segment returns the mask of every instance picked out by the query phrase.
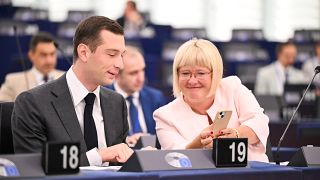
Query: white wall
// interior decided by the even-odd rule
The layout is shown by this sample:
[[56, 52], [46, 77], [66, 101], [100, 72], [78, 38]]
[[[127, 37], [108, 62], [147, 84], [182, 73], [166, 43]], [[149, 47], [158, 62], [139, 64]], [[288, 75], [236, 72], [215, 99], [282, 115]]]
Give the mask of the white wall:
[[285, 41], [289, 38], [293, 37], [294, 29], [320, 29], [320, 0], [267, 0], [264, 4], [265, 13], [264, 15], [263, 28], [265, 32], [265, 36], [270, 40]]
[[[232, 28], [259, 28], [263, 30], [267, 39], [275, 41], [284, 41], [292, 37], [295, 29], [320, 29], [320, 0], [136, 0], [138, 9], [142, 11], [149, 11], [151, 20], [155, 23], [160, 24], [168, 24], [178, 28], [185, 27], [205, 28], [210, 39], [218, 41], [228, 41], [231, 37]], [[115, 19], [122, 14], [126, 0], [13, 0], [13, 5], [23, 6], [27, 6], [49, 10], [50, 19], [54, 21], [62, 21], [66, 18], [68, 10], [93, 10], [99, 15], [103, 15]]]

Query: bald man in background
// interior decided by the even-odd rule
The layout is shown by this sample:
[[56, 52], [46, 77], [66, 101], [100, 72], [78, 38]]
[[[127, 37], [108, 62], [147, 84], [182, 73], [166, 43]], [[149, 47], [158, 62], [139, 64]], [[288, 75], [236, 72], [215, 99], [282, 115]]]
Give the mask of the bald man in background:
[[[153, 118], [153, 111], [167, 103], [167, 99], [165, 97], [162, 92], [156, 89], [145, 85], [145, 70], [146, 66], [144, 58], [142, 54], [139, 49], [133, 46], [126, 46], [126, 51], [123, 56], [124, 67], [119, 73], [116, 77], [114, 82], [109, 88], [119, 93], [126, 99], [128, 111], [129, 135], [126, 140], [128, 144], [135, 145], [140, 136], [148, 134], [155, 134], [155, 122]], [[138, 112], [138, 119], [139, 123], [135, 127], [132, 116], [130, 115], [131, 99], [136, 108]]]

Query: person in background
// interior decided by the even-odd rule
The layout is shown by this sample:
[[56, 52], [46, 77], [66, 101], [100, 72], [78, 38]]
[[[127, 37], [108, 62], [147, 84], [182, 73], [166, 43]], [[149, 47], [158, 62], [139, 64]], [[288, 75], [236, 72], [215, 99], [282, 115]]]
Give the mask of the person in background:
[[[265, 153], [266, 151], [266, 144], [269, 133], [269, 129], [268, 125], [269, 119], [264, 113], [251, 91], [243, 85], [238, 77], [233, 76], [222, 78], [223, 74], [223, 62], [220, 53], [214, 44], [207, 40], [201, 39], [193, 39], [186, 42], [180, 46], [175, 56], [173, 64], [173, 92], [176, 99], [164, 106], [156, 110], [153, 115], [156, 122], [156, 131], [160, 144], [163, 149], [178, 149], [213, 148], [213, 138], [248, 138], [248, 160], [268, 162], [268, 158]], [[216, 114], [223, 110], [231, 110], [232, 114], [229, 122], [227, 128], [223, 129], [218, 132], [213, 132], [214, 120]]]
[[306, 79], [303, 74], [300, 70], [293, 67], [297, 53], [297, 49], [295, 45], [291, 42], [285, 42], [287, 43], [282, 43], [278, 45], [276, 49], [277, 59], [276, 61], [266, 66], [259, 69], [257, 73], [257, 77], [255, 85], [255, 95], [275, 95], [282, 96], [284, 91], [284, 84], [297, 84], [306, 83]]
[[0, 101], [15, 101], [16, 97], [22, 92], [30, 89], [37, 86], [49, 81], [56, 79], [65, 73], [62, 71], [55, 69], [57, 62], [57, 50], [54, 43], [54, 39], [52, 35], [46, 32], [39, 32], [38, 34], [34, 35], [31, 39], [29, 46], [28, 56], [32, 64], [33, 65], [31, 69], [23, 72], [19, 72], [7, 74], [5, 78], [5, 81], [2, 85], [0, 91]]
[[134, 37], [139, 37], [139, 34], [141, 30], [145, 28], [146, 24], [144, 17], [141, 14], [137, 9], [137, 6], [135, 2], [130, 0], [126, 2], [126, 4], [123, 15], [117, 19], [117, 22], [124, 28], [125, 36], [129, 38]]
[[123, 28], [116, 22], [106, 17], [100, 16], [92, 16], [81, 21], [78, 25], [76, 29], [73, 41], [74, 49], [74, 57], [73, 64], [66, 74], [58, 79], [22, 93], [16, 99], [13, 111], [12, 120], [12, 129], [14, 149], [15, 153], [37, 153], [41, 152], [44, 144], [49, 141], [62, 142], [80, 142], [80, 166], [92, 165], [96, 166], [107, 165], [111, 162], [119, 163], [123, 163], [131, 156], [133, 152], [125, 143], [128, 131], [127, 110], [125, 99], [117, 93], [102, 87], [112, 83], [119, 70], [123, 68], [123, 61], [122, 57], [125, 51], [125, 44]]
[[129, 130], [130, 134], [127, 138], [127, 143], [131, 145], [135, 145], [140, 136], [150, 134], [155, 134], [155, 122], [153, 118], [153, 111], [162, 106], [165, 105], [167, 101], [165, 97], [162, 92], [154, 88], [145, 85], [145, 70], [146, 66], [144, 58], [142, 54], [137, 47], [130, 46], [126, 46], [126, 51], [123, 57], [124, 63], [124, 67], [119, 73], [116, 77], [114, 82], [109, 88], [114, 90], [122, 95], [126, 99], [129, 115], [128, 113]]
[[[314, 44], [315, 56], [311, 59], [305, 61], [302, 66], [302, 70], [305, 76], [308, 80], [309, 82], [313, 77], [315, 72], [314, 71], [315, 68], [320, 65], [320, 41]], [[317, 75], [314, 80], [314, 84], [316, 85], [317, 89], [317, 95], [320, 96], [320, 76], [318, 75]]]

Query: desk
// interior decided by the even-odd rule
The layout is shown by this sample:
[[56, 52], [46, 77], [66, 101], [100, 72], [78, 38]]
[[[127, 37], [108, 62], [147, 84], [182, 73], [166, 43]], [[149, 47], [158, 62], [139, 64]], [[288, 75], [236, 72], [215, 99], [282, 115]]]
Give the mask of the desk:
[[319, 179], [320, 175], [320, 167], [293, 167], [297, 170], [301, 171], [302, 176], [302, 180], [312, 180]]
[[284, 179], [297, 180], [302, 178], [301, 171], [300, 172], [290, 167], [274, 165], [275, 164], [270, 164], [258, 162], [249, 162], [250, 168], [220, 168], [209, 170], [203, 170], [181, 171], [170, 171], [172, 172], [166, 171], [158, 172], [159, 176], [159, 179], [172, 180], [180, 180], [197, 179], [201, 180], [212, 179], [220, 179], [227, 180], [231, 179], [244, 180], [248, 180], [253, 179], [251, 180], [259, 179], [263, 180], [276, 179]]
[[[221, 179], [225, 180], [234, 179], [246, 180], [255, 179], [267, 180], [272, 179], [285, 179], [296, 180], [309, 179], [313, 177], [319, 177], [320, 173], [320, 168], [295, 168], [264, 163], [258, 162], [249, 162], [250, 168], [219, 168], [207, 170], [193, 170], [171, 171], [158, 171], [138, 173], [126, 172], [97, 171], [85, 170], [76, 175], [68, 175], [50, 176], [35, 178], [31, 179], [66, 180], [73, 180], [77, 179], [82, 180], [122, 179], [128, 179], [133, 180], [138, 179], [145, 180], [143, 179], [154, 180], [162, 179], [165, 180], [180, 180], [197, 179], [201, 180], [212, 179]], [[306, 173], [305, 177], [302, 173]]]

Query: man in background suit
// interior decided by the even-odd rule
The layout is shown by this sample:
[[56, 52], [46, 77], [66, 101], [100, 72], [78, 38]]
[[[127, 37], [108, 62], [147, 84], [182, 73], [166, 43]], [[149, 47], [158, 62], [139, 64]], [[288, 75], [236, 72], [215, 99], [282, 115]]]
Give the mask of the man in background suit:
[[22, 92], [49, 81], [56, 79], [61, 76], [65, 72], [55, 69], [57, 61], [57, 55], [56, 48], [54, 44], [54, 39], [50, 33], [44, 32], [40, 32], [33, 36], [30, 42], [29, 47], [28, 56], [33, 65], [32, 69], [22, 72], [11, 73], [6, 76], [5, 81], [2, 85], [0, 91], [0, 101], [15, 101], [16, 97]]
[[127, 137], [127, 143], [133, 145], [137, 142], [141, 135], [151, 134], [155, 134], [155, 122], [153, 118], [153, 111], [166, 104], [167, 100], [161, 91], [145, 85], [145, 67], [146, 67], [144, 58], [142, 54], [136, 47], [130, 46], [126, 46], [126, 52], [123, 57], [124, 63], [124, 67], [116, 77], [114, 82], [112, 86], [109, 86], [109, 88], [114, 90], [122, 95], [127, 101], [128, 113], [131, 105], [128, 97], [132, 97], [133, 102], [138, 111], [138, 122], [139, 130], [134, 129], [133, 127], [134, 121], [129, 112], [128, 114], [129, 131], [130, 136]]
[[284, 89], [284, 84], [293, 84], [306, 83], [306, 79], [301, 71], [293, 67], [293, 66], [297, 52], [297, 48], [294, 44], [290, 42], [285, 42], [287, 43], [282, 43], [277, 46], [276, 52], [277, 56], [277, 60], [269, 65], [266, 66], [258, 70], [257, 75], [257, 79], [255, 85], [255, 95], [283, 95]]
[[[16, 98], [12, 120], [13, 141], [15, 153], [26, 153], [41, 152], [44, 144], [49, 141], [64, 142], [80, 142], [80, 166], [94, 165], [99, 166], [109, 162], [124, 162], [130, 157], [133, 152], [125, 143], [128, 131], [127, 112], [126, 104], [124, 98], [120, 95], [110, 90], [100, 87], [110, 84], [123, 66], [122, 56], [125, 51], [125, 43], [123, 30], [121, 26], [114, 21], [102, 16], [92, 16], [82, 21], [77, 27], [73, 43], [74, 45], [74, 58], [72, 67], [67, 72], [67, 73], [58, 79], [22, 93]], [[92, 107], [88, 112], [89, 106]]]
[[142, 30], [145, 28], [146, 24], [145, 20], [141, 13], [138, 11], [137, 7], [136, 2], [130, 0], [126, 2], [126, 3], [123, 15], [117, 19], [117, 22], [123, 27], [125, 32], [125, 36], [128, 38], [139, 37]]

